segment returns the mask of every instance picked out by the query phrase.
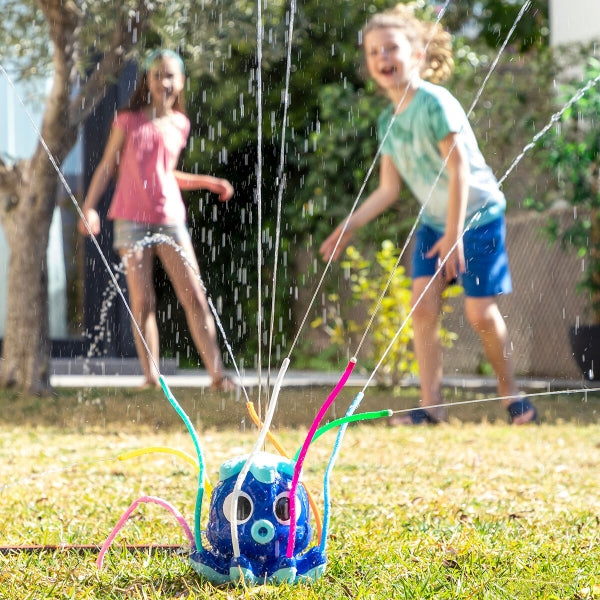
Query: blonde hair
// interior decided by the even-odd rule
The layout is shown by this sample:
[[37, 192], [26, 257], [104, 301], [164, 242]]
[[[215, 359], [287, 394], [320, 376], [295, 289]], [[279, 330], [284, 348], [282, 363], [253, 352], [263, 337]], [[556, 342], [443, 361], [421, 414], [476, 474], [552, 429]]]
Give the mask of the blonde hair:
[[425, 50], [425, 56], [420, 67], [420, 74], [421, 78], [437, 84], [448, 79], [452, 73], [454, 66], [451, 43], [451, 36], [443, 29], [439, 23], [421, 20], [415, 15], [416, 3], [412, 2], [407, 4], [402, 3], [398, 4], [393, 8], [376, 14], [366, 23], [361, 32], [363, 41], [368, 33], [376, 29], [385, 28], [392, 28], [401, 30], [415, 52]]

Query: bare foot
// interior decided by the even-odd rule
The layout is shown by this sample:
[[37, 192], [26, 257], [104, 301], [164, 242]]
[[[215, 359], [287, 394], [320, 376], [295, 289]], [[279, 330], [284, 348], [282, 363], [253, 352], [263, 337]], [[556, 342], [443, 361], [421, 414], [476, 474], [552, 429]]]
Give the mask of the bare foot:
[[232, 392], [237, 390], [240, 387], [228, 377], [224, 376], [219, 379], [213, 379], [210, 389], [214, 391], [227, 392]]
[[537, 421], [537, 413], [535, 408], [531, 408], [524, 413], [520, 415], [513, 417], [511, 423], [514, 425], [518, 425], [535, 424]]
[[139, 391], [153, 390], [158, 389], [160, 388], [160, 384], [156, 381], [151, 381], [145, 380], [141, 385], [136, 388]]
[[506, 408], [509, 414], [509, 420], [511, 424], [518, 425], [524, 425], [532, 423], [534, 424], [538, 422], [536, 417], [538, 417], [536, 407], [528, 400], [526, 396], [521, 396], [516, 399], [511, 401]]
[[423, 408], [415, 408], [403, 414], [398, 414], [391, 417], [388, 422], [390, 426], [400, 426], [405, 425], [409, 426], [414, 425], [435, 425], [441, 422], [428, 411]]

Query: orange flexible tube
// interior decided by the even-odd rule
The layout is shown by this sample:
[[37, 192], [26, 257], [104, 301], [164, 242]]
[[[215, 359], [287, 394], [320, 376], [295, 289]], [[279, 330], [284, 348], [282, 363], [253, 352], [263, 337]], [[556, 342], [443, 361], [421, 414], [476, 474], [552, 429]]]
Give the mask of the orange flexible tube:
[[[322, 532], [322, 521], [320, 513], [313, 497], [308, 488], [304, 485], [308, 498], [310, 506], [313, 511], [319, 543], [321, 542]], [[289, 459], [290, 457], [270, 431], [266, 435], [279, 454]], [[262, 424], [252, 402], [248, 401], [246, 405], [251, 418], [257, 427], [262, 427]]]

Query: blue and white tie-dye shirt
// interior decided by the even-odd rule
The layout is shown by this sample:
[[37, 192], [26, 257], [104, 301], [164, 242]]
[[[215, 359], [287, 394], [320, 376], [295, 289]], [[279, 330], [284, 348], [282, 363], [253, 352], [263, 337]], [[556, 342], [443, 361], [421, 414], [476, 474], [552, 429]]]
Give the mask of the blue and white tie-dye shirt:
[[441, 232], [445, 231], [449, 193], [448, 189], [449, 177], [437, 144], [450, 133], [457, 133], [465, 149], [470, 169], [466, 225], [475, 216], [472, 226], [477, 227], [495, 220], [504, 213], [506, 201], [496, 179], [481, 153], [465, 112], [455, 97], [443, 87], [423, 81], [407, 108], [394, 118], [390, 131], [385, 138], [394, 109], [393, 104], [381, 114], [378, 120], [378, 136], [382, 143], [382, 155], [390, 155], [400, 175], [424, 208], [422, 219], [424, 223]]

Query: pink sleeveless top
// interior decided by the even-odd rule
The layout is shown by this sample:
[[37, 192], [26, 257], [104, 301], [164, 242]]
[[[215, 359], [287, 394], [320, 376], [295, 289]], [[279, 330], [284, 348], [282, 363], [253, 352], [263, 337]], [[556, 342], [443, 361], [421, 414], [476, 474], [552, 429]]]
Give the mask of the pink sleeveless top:
[[186, 211], [178, 184], [173, 173], [176, 168], [180, 153], [186, 144], [190, 129], [189, 119], [183, 114], [176, 112], [167, 120], [159, 125], [148, 118], [144, 111], [126, 112], [118, 113], [112, 125], [121, 129], [127, 134], [120, 156], [117, 183], [108, 214], [109, 219], [121, 219], [150, 224], [177, 224], [186, 222]]

